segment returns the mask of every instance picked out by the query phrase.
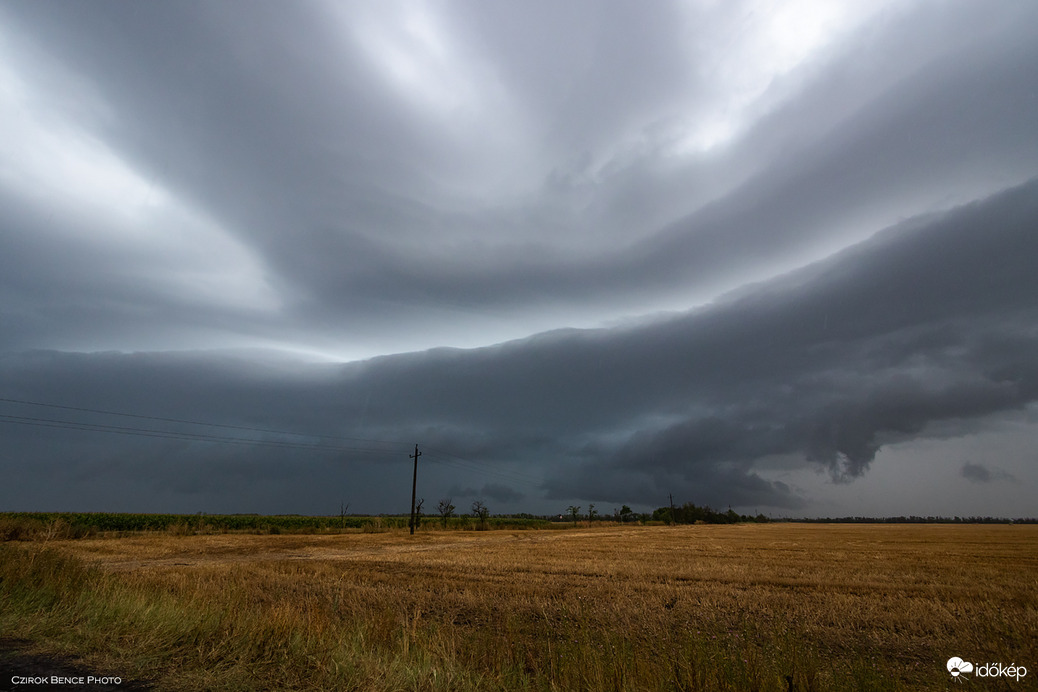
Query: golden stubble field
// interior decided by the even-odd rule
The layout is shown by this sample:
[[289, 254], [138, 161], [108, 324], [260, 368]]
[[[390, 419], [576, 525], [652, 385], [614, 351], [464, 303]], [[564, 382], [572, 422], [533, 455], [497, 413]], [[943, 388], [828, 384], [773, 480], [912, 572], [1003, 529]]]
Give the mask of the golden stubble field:
[[[301, 535], [144, 535], [48, 542], [48, 555], [73, 555], [88, 566], [80, 586], [36, 613], [21, 613], [18, 635], [85, 658], [90, 663], [152, 679], [160, 689], [263, 689], [826, 690], [959, 689], [944, 667], [949, 657], [1027, 667], [1024, 680], [972, 678], [972, 689], [1038, 690], [1038, 526], [982, 525], [852, 525], [784, 524], [667, 527], [602, 525], [594, 527], [535, 531], [438, 531]], [[18, 547], [26, 556], [41, 546]]]

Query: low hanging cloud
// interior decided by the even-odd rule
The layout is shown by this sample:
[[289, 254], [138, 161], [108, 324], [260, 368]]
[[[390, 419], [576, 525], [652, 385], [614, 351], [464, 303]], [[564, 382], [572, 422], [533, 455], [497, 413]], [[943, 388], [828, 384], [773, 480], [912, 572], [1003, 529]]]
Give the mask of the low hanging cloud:
[[[1024, 409], [1038, 400], [1038, 310], [1030, 297], [1038, 293], [1038, 181], [953, 211], [907, 222], [817, 265], [744, 290], [702, 309], [638, 325], [597, 330], [564, 330], [478, 350], [438, 349], [341, 365], [295, 363], [272, 358], [262, 368], [254, 358], [200, 354], [76, 355], [41, 352], [3, 356], [3, 396], [259, 427], [278, 427], [330, 445], [339, 439], [370, 438], [427, 444], [441, 471], [423, 465], [460, 496], [477, 495], [511, 507], [527, 496], [533, 501], [579, 499], [652, 504], [675, 490], [706, 503], [796, 509], [806, 500], [787, 484], [764, 478], [759, 467], [764, 459], [785, 458], [795, 466], [820, 469], [843, 484], [865, 475], [882, 445], [936, 435]], [[210, 473], [196, 483], [216, 488], [239, 475], [219, 444], [207, 449], [193, 443], [193, 459], [211, 458]], [[485, 482], [477, 494], [474, 484], [456, 479], [477, 477], [481, 469], [536, 480], [533, 496], [513, 490], [511, 483]], [[78, 452], [71, 466], [96, 464], [98, 449], [115, 458], [117, 448], [137, 443], [120, 441]], [[354, 467], [353, 485], [377, 487], [380, 466]], [[8, 437], [9, 459], [20, 445], [39, 447], [38, 439]], [[968, 464], [964, 477], [983, 482], [984, 468]], [[186, 468], [172, 448], [165, 463]], [[452, 459], [464, 459], [467, 466], [451, 470]], [[980, 271], [987, 262], [1000, 267], [997, 272]], [[364, 453], [346, 453], [343, 459], [361, 460]]]
[[986, 484], [996, 481], [1013, 481], [1017, 480], [1011, 475], [1001, 470], [992, 470], [986, 465], [981, 463], [967, 462], [963, 465], [960, 473], [962, 477], [971, 482], [981, 484]]
[[[361, 512], [409, 505], [414, 444], [421, 443], [420, 481], [428, 498], [454, 491], [493, 501], [499, 511], [558, 510], [572, 501], [657, 505], [669, 494], [703, 503], [808, 511], [816, 500], [796, 478], [824, 478], [821, 496], [845, 497], [885, 459], [918, 459], [913, 443], [990, 432], [1008, 415], [1032, 421], [1037, 397], [1038, 131], [1033, 113], [1038, 84], [1038, 5], [973, 3], [713, 3], [481, 3], [145, 3], [135, 8], [41, 0], [0, 4], [0, 146], [0, 399], [1, 506], [324, 512], [349, 500]], [[1004, 464], [1026, 488], [1028, 459], [1012, 458]], [[935, 491], [905, 468], [905, 484], [926, 497]], [[952, 459], [977, 459], [964, 444]]]
[[480, 494], [486, 498], [503, 503], [515, 503], [521, 501], [525, 497], [523, 493], [518, 492], [512, 488], [502, 484], [492, 483], [484, 485]]
[[967, 462], [963, 466], [961, 470], [962, 477], [974, 483], [989, 483], [992, 479], [992, 475], [985, 465]]

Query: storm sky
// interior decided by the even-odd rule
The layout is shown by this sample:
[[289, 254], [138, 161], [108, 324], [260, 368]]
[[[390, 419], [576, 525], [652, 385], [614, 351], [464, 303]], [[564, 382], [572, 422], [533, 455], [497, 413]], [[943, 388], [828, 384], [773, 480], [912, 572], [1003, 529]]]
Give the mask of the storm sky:
[[0, 2], [0, 510], [302, 513], [407, 512], [414, 444], [421, 448], [418, 493], [428, 514], [444, 496], [464, 511], [478, 498], [494, 513], [561, 513], [570, 505], [648, 509], [676, 501], [778, 516], [917, 515], [1035, 516], [1038, 479], [1038, 6], [1035, 2], [618, 1], [440, 2]]

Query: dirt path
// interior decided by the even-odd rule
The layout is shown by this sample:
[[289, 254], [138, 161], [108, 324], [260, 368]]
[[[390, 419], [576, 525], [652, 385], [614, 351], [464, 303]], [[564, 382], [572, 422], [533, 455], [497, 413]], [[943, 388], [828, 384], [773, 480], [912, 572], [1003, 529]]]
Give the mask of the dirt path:
[[[44, 654], [33, 651], [30, 642], [0, 637], [0, 691], [28, 691], [49, 690], [103, 692], [138, 692], [154, 689], [150, 684], [139, 680], [119, 679], [116, 673], [93, 670], [68, 657]], [[110, 681], [107, 685], [104, 681], [106, 676]], [[120, 680], [114, 685], [114, 678]]]

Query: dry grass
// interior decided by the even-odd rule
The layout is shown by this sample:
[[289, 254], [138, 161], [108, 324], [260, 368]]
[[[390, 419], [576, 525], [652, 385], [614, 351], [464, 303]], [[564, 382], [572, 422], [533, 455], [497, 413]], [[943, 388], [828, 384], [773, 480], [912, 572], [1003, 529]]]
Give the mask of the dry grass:
[[[675, 527], [602, 527], [564, 531], [364, 533], [322, 536], [166, 535], [50, 541], [50, 561], [71, 554], [89, 565], [79, 583], [28, 609], [0, 591], [0, 622], [10, 633], [83, 655], [106, 670], [131, 670], [151, 674], [162, 689], [283, 689], [786, 690], [788, 674], [798, 690], [945, 689], [951, 681], [943, 665], [950, 656], [1034, 667], [1030, 683], [1038, 677], [1038, 526], [771, 524]], [[13, 550], [39, 554], [39, 546]], [[1028, 689], [1027, 681], [1003, 689]]]

